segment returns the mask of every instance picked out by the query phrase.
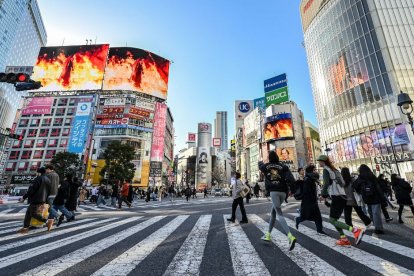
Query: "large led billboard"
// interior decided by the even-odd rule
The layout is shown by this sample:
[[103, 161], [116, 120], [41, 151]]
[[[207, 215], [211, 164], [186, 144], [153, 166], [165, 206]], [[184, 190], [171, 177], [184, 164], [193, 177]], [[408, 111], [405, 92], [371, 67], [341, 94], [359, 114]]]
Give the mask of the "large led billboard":
[[264, 129], [264, 135], [266, 141], [277, 140], [281, 140], [294, 138], [293, 129], [292, 115], [289, 113], [282, 113], [266, 118], [266, 121]]
[[167, 98], [169, 67], [170, 62], [163, 58], [150, 52], [138, 48], [122, 47], [110, 48], [105, 74], [105, 78], [103, 88], [105, 90], [131, 90], [140, 92], [163, 99]]
[[89, 45], [73, 46], [51, 47], [41, 47], [38, 58], [33, 70], [32, 80], [41, 81], [42, 87], [38, 91], [57, 91], [80, 90], [97, 90], [102, 88], [102, 84], [109, 47], [108, 43], [101, 45]]

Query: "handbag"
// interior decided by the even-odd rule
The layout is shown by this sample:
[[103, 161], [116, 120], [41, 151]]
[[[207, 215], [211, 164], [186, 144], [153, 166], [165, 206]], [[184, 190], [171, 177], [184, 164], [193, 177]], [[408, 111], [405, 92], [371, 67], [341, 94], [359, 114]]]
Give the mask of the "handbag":
[[[38, 205], [36, 213], [44, 219], [47, 219], [49, 214], [49, 204], [45, 203]], [[37, 227], [43, 227], [44, 223], [44, 222], [32, 217], [30, 221], [30, 226]]]
[[241, 197], [245, 198], [250, 192], [250, 188], [245, 184], [244, 183], [241, 191], [239, 194]]

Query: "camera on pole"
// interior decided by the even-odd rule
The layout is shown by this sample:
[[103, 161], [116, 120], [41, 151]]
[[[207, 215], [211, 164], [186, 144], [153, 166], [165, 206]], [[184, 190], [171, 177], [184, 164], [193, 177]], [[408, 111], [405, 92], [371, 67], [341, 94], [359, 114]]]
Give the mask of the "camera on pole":
[[34, 90], [38, 89], [42, 87], [41, 83], [36, 81], [32, 80], [28, 74], [24, 73], [0, 73], [0, 82], [11, 83], [9, 84], [14, 84], [16, 91]]

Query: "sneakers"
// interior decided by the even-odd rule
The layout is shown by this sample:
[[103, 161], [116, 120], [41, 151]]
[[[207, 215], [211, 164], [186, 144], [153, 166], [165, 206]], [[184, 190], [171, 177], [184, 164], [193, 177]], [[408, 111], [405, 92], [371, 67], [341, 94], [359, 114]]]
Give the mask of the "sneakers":
[[74, 215], [68, 219], [67, 218], [67, 222], [69, 222], [75, 220], [75, 216]]
[[392, 219], [394, 218], [389, 218], [385, 220], [386, 222], [387, 223], [388, 223], [394, 220]]
[[47, 229], [49, 231], [51, 231], [52, 227], [53, 227], [54, 219], [48, 219], [46, 223]]
[[271, 241], [271, 237], [269, 232], [268, 232], [260, 238], [263, 240], [266, 241]]
[[243, 224], [247, 224], [248, 222], [248, 220], [242, 220], [238, 223]]
[[56, 225], [58, 227], [63, 223], [64, 219], [64, 217], [60, 216]]
[[289, 233], [288, 237], [289, 241], [289, 251], [292, 251], [294, 249], [296, 242], [297, 241], [295, 237]]
[[235, 223], [235, 220], [233, 220], [230, 218], [228, 218], [227, 221], [230, 222]]
[[26, 234], [30, 231], [29, 230], [28, 228], [21, 228], [21, 229], [17, 231], [17, 233], [22, 234]]
[[356, 227], [356, 231], [353, 232], [354, 237], [355, 241], [355, 245], [359, 245], [365, 233], [365, 229], [357, 228]]
[[340, 238], [340, 239], [336, 241], [336, 245], [343, 246], [351, 246], [351, 242], [346, 238]]

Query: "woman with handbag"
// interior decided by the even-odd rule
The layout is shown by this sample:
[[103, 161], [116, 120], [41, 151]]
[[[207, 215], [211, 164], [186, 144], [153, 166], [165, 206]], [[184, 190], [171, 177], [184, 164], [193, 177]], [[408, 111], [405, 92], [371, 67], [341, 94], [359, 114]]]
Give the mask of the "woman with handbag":
[[320, 210], [318, 204], [317, 183], [319, 176], [314, 165], [308, 165], [305, 170], [305, 175], [301, 187], [297, 189], [295, 195], [295, 199], [301, 200], [300, 214], [301, 215], [295, 218], [296, 225], [296, 229], [298, 229], [300, 223], [307, 220], [316, 222], [315, 223], [318, 234], [326, 234], [323, 230], [322, 219]]
[[349, 168], [345, 167], [341, 169], [341, 174], [345, 182], [345, 187], [344, 187], [346, 194], [347, 198], [347, 202], [344, 211], [345, 221], [348, 226], [353, 226], [352, 221], [352, 210], [355, 210], [359, 218], [364, 222], [365, 226], [368, 226], [372, 222], [370, 218], [364, 213], [361, 207], [362, 203], [362, 199], [360, 195], [353, 190], [352, 184], [354, 180], [351, 175]]

